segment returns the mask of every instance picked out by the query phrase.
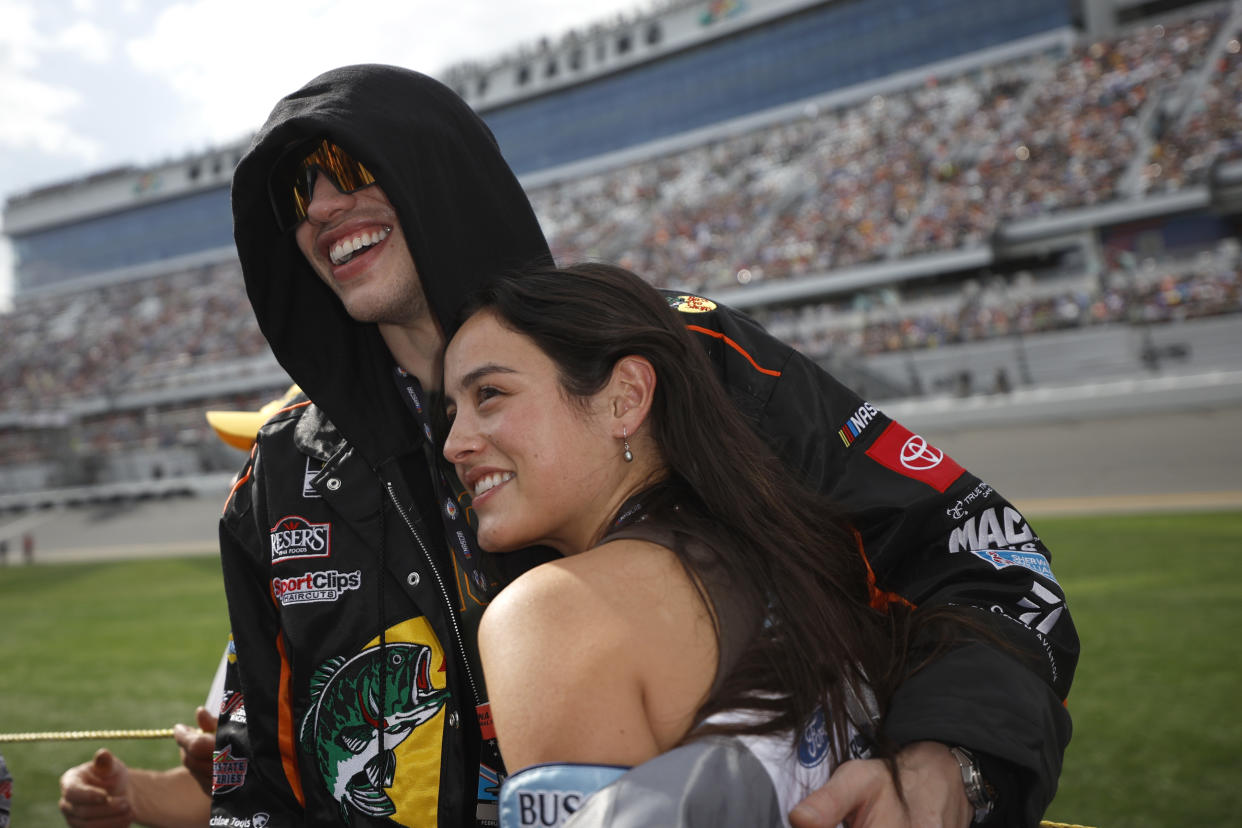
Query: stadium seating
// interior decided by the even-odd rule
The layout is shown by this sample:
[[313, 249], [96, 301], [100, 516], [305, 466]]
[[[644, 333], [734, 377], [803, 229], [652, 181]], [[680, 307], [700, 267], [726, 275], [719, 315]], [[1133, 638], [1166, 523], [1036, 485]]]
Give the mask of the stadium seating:
[[[1124, 31], [1115, 37], [1008, 58], [833, 107], [808, 106], [795, 118], [677, 152], [528, 188], [559, 262], [590, 259], [618, 262], [665, 286], [709, 293], [832, 273], [853, 266], [986, 246], [1004, 223], [1057, 215], [1063, 211], [1164, 195], [1207, 184], [1214, 164], [1242, 156], [1242, 34], [1228, 7], [1220, 6]], [[24, 296], [0, 320], [0, 489], [63, 478], [66, 457], [118, 457], [139, 447], [156, 453], [214, 444], [200, 411], [263, 401], [285, 385], [248, 310], [236, 260], [151, 277]], [[1139, 262], [1106, 261], [1102, 271], [1060, 280], [994, 277], [917, 289], [888, 287], [853, 296], [755, 312], [774, 332], [812, 355], [874, 355], [1003, 337], [1132, 322], [1155, 322], [1241, 312], [1239, 245], [1231, 240], [1187, 257], [1175, 255]], [[225, 467], [235, 459], [198, 452], [190, 465]], [[81, 474], [104, 480], [107, 467]]]
[[1242, 312], [1242, 247], [1232, 238], [1188, 260], [1148, 261], [1135, 271], [1119, 266], [1107, 271], [1093, 288], [1080, 284], [1070, 288], [1038, 289], [1022, 276], [1011, 285], [998, 278], [993, 284], [953, 291], [943, 298], [931, 297], [859, 309], [858, 302], [818, 303], [761, 316], [770, 332], [815, 356], [843, 350], [863, 354], [930, 348], [1017, 334], [1030, 334], [1119, 323], [1164, 323]]

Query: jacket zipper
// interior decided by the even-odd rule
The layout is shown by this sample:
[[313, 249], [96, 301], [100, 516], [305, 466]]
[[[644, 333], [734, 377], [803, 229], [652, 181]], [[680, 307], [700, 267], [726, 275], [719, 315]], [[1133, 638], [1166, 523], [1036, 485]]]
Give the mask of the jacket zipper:
[[467, 678], [476, 708], [482, 703], [473, 675], [469, 659], [466, 653], [454, 603], [451, 599], [443, 580], [424, 540], [401, 505], [390, 481], [384, 481], [388, 495], [409, 531], [416, 541], [436, 582], [445, 606], [454, 637], [454, 644]]

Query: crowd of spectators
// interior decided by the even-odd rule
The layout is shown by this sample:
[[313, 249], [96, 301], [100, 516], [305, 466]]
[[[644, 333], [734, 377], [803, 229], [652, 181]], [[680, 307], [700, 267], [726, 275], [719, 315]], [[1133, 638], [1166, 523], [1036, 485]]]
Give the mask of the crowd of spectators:
[[[1199, 167], [1242, 142], [1236, 128], [1239, 94], [1232, 53], [1227, 50], [1222, 71], [1209, 72], [1200, 89], [1191, 83], [1207, 66], [1229, 12], [1225, 6], [1180, 19], [1139, 27], [1109, 38], [1010, 59], [944, 77], [928, 77], [919, 85], [833, 108], [808, 108], [799, 118], [676, 153], [532, 190], [535, 207], [560, 258], [594, 258], [619, 262], [657, 281], [708, 292], [755, 281], [796, 278], [874, 261], [985, 244], [998, 224], [1131, 197], [1126, 178], [1137, 169], [1138, 194], [1147, 170], [1138, 157], [1145, 130], [1168, 129], [1168, 141], [1155, 144], [1165, 155], [1174, 155], [1179, 139], [1192, 148]], [[1193, 107], [1208, 114], [1187, 120], [1185, 139], [1161, 117], [1166, 96], [1186, 90], [1194, 87]], [[1172, 187], [1201, 182], [1165, 174]]]
[[1214, 163], [1242, 158], [1242, 41], [1235, 35], [1227, 43], [1223, 54], [1212, 65], [1209, 78], [1200, 95], [1161, 118], [1156, 129], [1159, 139], [1152, 148], [1142, 175], [1144, 191], [1151, 193], [1167, 192], [1205, 182]]
[[958, 142], [953, 130], [984, 132], [1007, 117], [1016, 87], [1023, 89], [1052, 57], [1040, 55], [946, 79], [930, 78], [920, 86], [834, 109], [808, 108], [801, 118], [666, 156], [653, 163], [639, 163], [534, 189], [530, 196], [559, 258], [614, 260], [654, 279], [705, 292], [761, 279], [797, 278], [900, 254], [903, 231], [924, 207], [931, 183], [954, 167], [947, 150]]
[[768, 312], [760, 317], [770, 331], [812, 356], [844, 353], [862, 355], [937, 347], [1017, 334], [1025, 335], [1114, 323], [1160, 323], [1242, 312], [1242, 245], [1232, 238], [1191, 258], [1118, 263], [1099, 277], [1056, 289], [1036, 285], [1026, 272], [1012, 279], [997, 276], [985, 283], [972, 281], [950, 292], [903, 301], [891, 288], [848, 300], [818, 303]]
[[[756, 282], [795, 279], [871, 262], [986, 244], [999, 223], [1204, 183], [1214, 161], [1242, 156], [1242, 50], [1224, 5], [1133, 29], [1112, 38], [1005, 59], [837, 106], [807, 106], [798, 117], [649, 160], [531, 188], [530, 196], [559, 262], [592, 259], [621, 263], [662, 285], [709, 293]], [[0, 414], [34, 417], [85, 399], [113, 399], [186, 381], [207, 366], [218, 374], [240, 376], [272, 360], [246, 301], [236, 260], [136, 280], [19, 298], [13, 311], [0, 315]], [[861, 311], [857, 303], [825, 303], [767, 315], [773, 331], [815, 354], [840, 347], [864, 354], [1108, 322], [1239, 310], [1237, 255], [1218, 252], [1205, 264], [1159, 273], [1119, 268], [1093, 288], [1051, 294], [1023, 284], [954, 290], [941, 297], [890, 297]], [[137, 443], [159, 447], [207, 437], [199, 400], [184, 411], [119, 412], [80, 419], [72, 436], [76, 447], [104, 453]], [[0, 462], [32, 462], [48, 453], [27, 427], [0, 427]]]
[[1117, 38], [1080, 45], [1058, 62], [1052, 75], [1037, 85], [1027, 107], [994, 136], [958, 163], [981, 188], [987, 204], [999, 219], [1019, 219], [1111, 201], [1123, 196], [1120, 187], [1141, 140], [1136, 126], [1145, 104], [1158, 102], [1162, 90], [1174, 88], [1188, 73], [1202, 65], [1226, 14], [1218, 11], [1206, 17], [1142, 27]]
[[47, 411], [70, 399], [113, 396], [150, 386], [154, 382], [181, 374], [197, 364], [251, 359], [269, 353], [245, 298], [238, 264], [233, 261], [71, 292], [20, 298], [12, 312], [0, 315], [0, 340], [6, 344], [0, 364], [0, 411]]

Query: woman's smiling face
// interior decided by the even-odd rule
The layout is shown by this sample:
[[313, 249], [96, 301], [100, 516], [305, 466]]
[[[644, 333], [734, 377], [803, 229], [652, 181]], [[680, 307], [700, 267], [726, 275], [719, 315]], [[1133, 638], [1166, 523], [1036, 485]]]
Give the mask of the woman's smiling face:
[[490, 552], [503, 552], [534, 545], [548, 545], [566, 555], [579, 552], [591, 546], [626, 494], [621, 491], [626, 474], [621, 445], [604, 391], [585, 399], [571, 399], [563, 389], [557, 365], [528, 337], [506, 327], [492, 311], [476, 313], [459, 330], [445, 350], [444, 385], [452, 424], [443, 453], [472, 494], [480, 544]]

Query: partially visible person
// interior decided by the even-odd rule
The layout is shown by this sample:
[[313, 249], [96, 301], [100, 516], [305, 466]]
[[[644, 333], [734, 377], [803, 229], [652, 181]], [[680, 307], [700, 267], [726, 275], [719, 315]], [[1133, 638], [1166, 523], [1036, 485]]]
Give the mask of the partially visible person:
[[[544, 821], [556, 810], [579, 826], [787, 826], [786, 814], [846, 759], [863, 754], [892, 759], [897, 747], [882, 737], [882, 714], [907, 672], [907, 619], [921, 619], [900, 606], [884, 611], [871, 607], [865, 562], [853, 528], [827, 499], [795, 482], [730, 403], [704, 352], [659, 292], [628, 271], [602, 264], [498, 277], [467, 306], [466, 320], [446, 347], [444, 376], [450, 430], [442, 452], [471, 494], [481, 547], [493, 554], [546, 545], [564, 556], [518, 576], [486, 609], [480, 629], [480, 651], [502, 755], [511, 774], [502, 794], [501, 828], [523, 826], [536, 811]], [[585, 766], [640, 766], [583, 804], [564, 796]], [[941, 618], [942, 643], [965, 643], [966, 629]], [[965, 825], [973, 814], [962, 791], [950, 824]]]
[[0, 754], [0, 828], [8, 828], [10, 823], [12, 788], [12, 779], [2, 754]]
[[[195, 709], [196, 729], [179, 723], [173, 729], [182, 757], [182, 765], [162, 770], [131, 768], [112, 751], [100, 748], [91, 760], [66, 770], [60, 780], [60, 809], [67, 823], [74, 828], [120, 828], [134, 824], [163, 828], [200, 828], [209, 821], [215, 737], [219, 715], [236, 715], [236, 704], [225, 707], [224, 679], [231, 651], [226, 647], [209, 689], [205, 705]], [[248, 452], [261, 425], [276, 412], [296, 399], [301, 390], [295, 384], [256, 411], [208, 410], [204, 415], [220, 440], [231, 446]]]
[[217, 715], [200, 706], [196, 711], [197, 729], [179, 723], [175, 727], [175, 738], [182, 753], [183, 765], [164, 770], [130, 768], [108, 749], [100, 748], [91, 760], [68, 769], [60, 778], [61, 795], [59, 806], [66, 823], [73, 828], [123, 828], [135, 824], [157, 828], [203, 828], [209, 820], [212, 757]]

